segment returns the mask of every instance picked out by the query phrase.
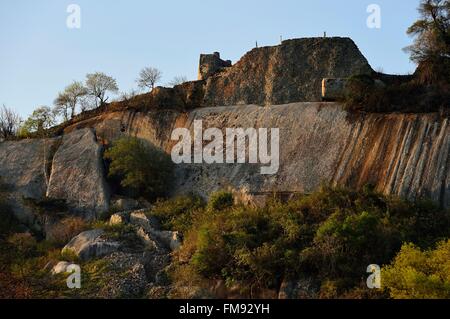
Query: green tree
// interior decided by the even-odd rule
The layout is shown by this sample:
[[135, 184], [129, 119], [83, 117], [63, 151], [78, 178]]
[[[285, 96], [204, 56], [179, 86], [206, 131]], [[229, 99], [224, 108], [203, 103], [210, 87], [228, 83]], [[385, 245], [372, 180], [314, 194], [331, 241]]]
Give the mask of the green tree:
[[55, 124], [55, 116], [53, 111], [47, 106], [42, 106], [34, 110], [32, 114], [24, 123], [20, 130], [20, 135], [26, 135], [29, 133], [37, 133], [42, 136], [45, 132], [45, 131]]
[[109, 169], [109, 175], [113, 177], [118, 177], [121, 181], [121, 186], [128, 189], [132, 190], [135, 195], [142, 195], [147, 196], [153, 199], [165, 195], [171, 180], [172, 170], [172, 163], [167, 155], [163, 152], [153, 147], [145, 145], [143, 141], [133, 137], [125, 137], [116, 141], [112, 147], [105, 152], [105, 158], [111, 161]]
[[429, 299], [433, 298], [444, 299], [450, 298], [450, 240], [439, 244], [436, 249], [432, 250], [423, 251], [412, 244], [405, 244], [394, 260], [391, 265], [384, 267], [382, 271], [382, 284], [389, 292], [391, 297], [397, 299]]
[[418, 64], [422, 82], [435, 82], [441, 80], [448, 81], [450, 65], [450, 0], [422, 0], [419, 7], [420, 19], [413, 24], [406, 32], [410, 35], [415, 36], [415, 43], [405, 49], [411, 53], [411, 59]]

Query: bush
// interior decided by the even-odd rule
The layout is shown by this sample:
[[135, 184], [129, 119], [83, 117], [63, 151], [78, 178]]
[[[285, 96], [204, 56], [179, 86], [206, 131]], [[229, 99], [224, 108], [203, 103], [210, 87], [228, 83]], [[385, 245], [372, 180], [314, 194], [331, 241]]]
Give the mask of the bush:
[[437, 208], [428, 201], [408, 202], [395, 197], [381, 195], [369, 186], [360, 191], [324, 186], [318, 191], [284, 203], [274, 199], [261, 208], [233, 205], [229, 195], [213, 196], [205, 210], [197, 210], [191, 219], [185, 215], [184, 219], [189, 221], [183, 245], [177, 253], [181, 268], [193, 271], [207, 282], [213, 280], [224, 280], [229, 286], [236, 285], [252, 291], [264, 289], [277, 289], [285, 278], [291, 279], [312, 277], [322, 283], [321, 297], [342, 296], [361, 296], [380, 297], [380, 294], [371, 293], [361, 288], [361, 282], [365, 282], [367, 265], [375, 263], [381, 265], [389, 263], [405, 242], [413, 241], [422, 247], [429, 247], [441, 239], [450, 237], [450, 214]]
[[233, 194], [231, 192], [223, 191], [219, 191], [212, 194], [211, 195], [208, 204], [208, 209], [212, 211], [217, 210], [222, 210], [230, 207], [233, 206], [234, 202]]
[[418, 77], [423, 73], [418, 73], [412, 77], [406, 76], [391, 76], [380, 74], [354, 76], [349, 79], [345, 88], [345, 94], [342, 101], [346, 110], [351, 111], [380, 112], [436, 112], [443, 108], [449, 108], [448, 102], [450, 98], [448, 84], [424, 85]]
[[24, 257], [32, 257], [36, 251], [37, 246], [37, 242], [35, 238], [29, 233], [18, 233], [11, 235], [8, 239], [8, 243], [12, 245], [18, 254]]
[[413, 244], [405, 244], [391, 265], [384, 267], [382, 271], [382, 284], [389, 292], [391, 297], [397, 299], [428, 299], [433, 298], [446, 299], [450, 299], [450, 240], [437, 244], [437, 248], [433, 250], [422, 251]]
[[110, 177], [119, 178], [121, 186], [130, 192], [133, 197], [146, 196], [152, 199], [164, 196], [168, 190], [172, 175], [172, 163], [167, 155], [154, 147], [146, 146], [142, 141], [137, 138], [131, 137], [125, 137], [116, 141], [112, 147], [104, 153], [105, 159], [110, 160], [109, 173]]
[[162, 229], [167, 230], [177, 230], [185, 233], [192, 225], [195, 213], [204, 208], [203, 200], [197, 196], [178, 196], [168, 200], [158, 200], [148, 214], [159, 219]]
[[77, 217], [68, 217], [59, 221], [50, 227], [47, 231], [47, 239], [57, 245], [64, 245], [68, 243], [71, 239], [87, 229], [88, 227], [87, 223], [81, 218]]

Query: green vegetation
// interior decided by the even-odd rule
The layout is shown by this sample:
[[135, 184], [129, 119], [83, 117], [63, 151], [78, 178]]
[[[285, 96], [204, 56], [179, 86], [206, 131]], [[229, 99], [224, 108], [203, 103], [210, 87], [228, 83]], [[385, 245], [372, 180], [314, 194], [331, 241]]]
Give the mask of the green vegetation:
[[346, 87], [346, 93], [342, 100], [348, 110], [353, 111], [380, 112], [435, 112], [440, 111], [444, 113], [449, 111], [450, 91], [450, 32], [449, 28], [450, 22], [450, 5], [448, 0], [422, 0], [419, 7], [420, 19], [413, 24], [408, 30], [408, 34], [415, 36], [414, 44], [405, 49], [411, 53], [411, 60], [419, 65], [413, 76], [392, 76], [376, 73], [371, 75], [355, 76], [350, 79]]
[[[284, 279], [293, 280], [304, 277], [314, 277], [320, 297], [383, 297], [383, 292], [371, 292], [366, 288], [362, 288], [367, 276], [366, 269], [369, 264], [386, 265], [393, 259], [404, 243], [411, 242], [423, 248], [433, 247], [440, 240], [450, 237], [450, 214], [440, 210], [427, 201], [409, 202], [393, 197], [387, 197], [377, 193], [370, 186], [359, 192], [341, 188], [332, 188], [324, 186], [318, 192], [284, 203], [274, 199], [262, 208], [254, 208], [241, 205], [227, 205], [218, 209], [213, 209], [218, 198], [229, 198], [230, 194], [214, 195], [206, 207], [185, 208], [178, 217], [170, 213], [167, 219], [159, 208], [157, 215], [162, 216], [165, 225], [183, 225], [184, 244], [177, 254], [179, 261], [175, 265], [171, 277], [179, 287], [189, 283], [205, 287], [211, 286], [211, 281], [224, 280], [228, 287], [238, 286], [244, 296], [254, 296], [265, 289], [277, 290]], [[167, 207], [174, 206], [174, 202], [189, 203], [185, 198], [168, 202]], [[191, 220], [185, 211], [193, 212]]]
[[159, 221], [163, 230], [173, 230], [175, 229], [182, 232], [186, 232], [191, 228], [196, 216], [201, 216], [203, 210], [205, 206], [205, 204], [201, 198], [196, 196], [180, 196], [166, 200], [158, 200], [154, 205], [148, 215], [158, 218]]
[[405, 244], [402, 248], [400, 252], [395, 258], [392, 264], [384, 268], [382, 274], [383, 279], [382, 284], [390, 291], [390, 295], [394, 298], [401, 299], [415, 299], [424, 298], [429, 299], [433, 298], [444, 299], [450, 299], [450, 240], [438, 244], [435, 250], [422, 251], [417, 247], [412, 244]]
[[155, 199], [165, 196], [171, 181], [172, 173], [172, 163], [165, 153], [153, 147], [145, 145], [143, 141], [133, 137], [125, 137], [116, 141], [112, 147], [106, 151], [104, 156], [107, 160], [111, 161], [109, 169], [109, 176], [120, 180], [120, 185], [131, 195], [135, 197], [143, 196], [151, 199]]
[[347, 110], [352, 111], [381, 112], [436, 112], [449, 107], [450, 93], [448, 89], [443, 89], [439, 86], [434, 84], [425, 86], [425, 85], [418, 83], [415, 76], [388, 76], [380, 74], [373, 74], [372, 76], [364, 75], [354, 76], [349, 79], [345, 89], [345, 95], [342, 100]]

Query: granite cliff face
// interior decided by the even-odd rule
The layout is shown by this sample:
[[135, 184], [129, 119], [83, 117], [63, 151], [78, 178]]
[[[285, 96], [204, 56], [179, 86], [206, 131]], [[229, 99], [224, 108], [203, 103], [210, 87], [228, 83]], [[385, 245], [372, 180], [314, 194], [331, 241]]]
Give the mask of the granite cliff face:
[[0, 143], [0, 177], [5, 184], [8, 200], [15, 213], [24, 224], [32, 225], [36, 223], [32, 208], [27, 203], [27, 199], [39, 200], [45, 198], [64, 199], [72, 212], [81, 214], [87, 218], [91, 218], [109, 209], [109, 193], [103, 168], [102, 147], [96, 140], [93, 129], [85, 128], [57, 138], [24, 140], [19, 142], [6, 142]]
[[109, 197], [108, 186], [105, 180], [105, 175], [102, 156], [102, 146], [97, 143], [93, 129], [83, 129], [63, 136], [61, 143], [54, 156], [51, 167], [51, 173], [48, 184], [46, 195], [50, 198], [65, 199], [67, 203], [72, 209], [85, 213], [90, 218], [95, 217], [96, 213], [106, 212], [109, 208]]
[[261, 175], [259, 164], [182, 164], [177, 166], [176, 193], [195, 191], [206, 197], [213, 191], [228, 186], [244, 190], [256, 196], [267, 194], [273, 191], [285, 193], [311, 192], [325, 182], [359, 188], [369, 183], [375, 185], [378, 190], [388, 194], [395, 194], [412, 199], [425, 196], [446, 207], [450, 207], [450, 127], [447, 119], [442, 118], [435, 114], [368, 114], [353, 119], [338, 103], [297, 103], [264, 107], [252, 105], [228, 107], [216, 107], [197, 109], [187, 113], [164, 111], [145, 113], [127, 111], [110, 113], [78, 124], [78, 126], [94, 127], [100, 138], [107, 144], [125, 134], [139, 137], [169, 153], [175, 142], [170, 140], [172, 129], [180, 127], [192, 128], [194, 119], [203, 120], [203, 129], [215, 127], [223, 129], [229, 127], [280, 128], [280, 169], [276, 175]]

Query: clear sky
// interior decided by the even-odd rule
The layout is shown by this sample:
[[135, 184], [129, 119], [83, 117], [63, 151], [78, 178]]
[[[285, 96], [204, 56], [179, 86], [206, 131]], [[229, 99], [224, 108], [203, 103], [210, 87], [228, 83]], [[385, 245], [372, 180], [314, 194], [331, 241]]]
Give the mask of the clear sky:
[[[101, 71], [113, 76], [117, 79], [121, 91], [129, 91], [136, 86], [135, 80], [140, 69], [145, 66], [155, 66], [163, 71], [163, 85], [176, 76], [183, 75], [192, 80], [196, 79], [199, 54], [220, 51], [223, 59], [230, 59], [235, 62], [258, 42], [259, 46], [279, 44], [280, 34], [284, 39], [304, 37], [321, 36], [325, 30], [329, 36], [349, 36], [355, 41], [374, 69], [382, 68], [385, 73], [406, 73], [415, 71], [415, 66], [401, 49], [413, 41], [406, 34], [406, 29], [418, 16], [416, 9], [420, 0], [276, 0], [111, 0], [0, 0], [0, 103], [12, 107], [25, 117], [38, 105], [51, 105], [57, 93], [74, 80], [84, 80], [86, 73]], [[69, 29], [65, 23], [69, 15], [66, 11], [69, 4], [78, 4], [81, 9], [81, 29]], [[369, 15], [366, 8], [371, 4], [377, 4], [381, 9], [381, 28], [368, 28], [366, 21]]]

